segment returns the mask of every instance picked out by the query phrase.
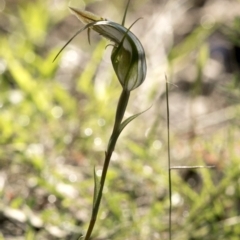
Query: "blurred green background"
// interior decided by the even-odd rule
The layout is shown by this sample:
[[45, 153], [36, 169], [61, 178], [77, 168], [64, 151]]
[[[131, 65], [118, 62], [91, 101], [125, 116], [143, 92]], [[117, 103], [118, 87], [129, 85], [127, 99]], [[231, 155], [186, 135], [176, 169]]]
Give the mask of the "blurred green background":
[[[215, 165], [214, 169], [194, 169], [172, 170], [173, 197], [172, 230], [173, 239], [184, 240], [214, 240], [239, 239], [240, 231], [240, 104], [240, 14], [240, 1], [185, 0], [181, 1], [131, 0], [126, 25], [130, 26], [138, 17], [143, 17], [131, 30], [140, 38], [146, 51], [148, 74], [145, 83], [133, 92], [127, 112], [128, 117], [153, 105], [151, 109], [128, 125], [120, 138], [109, 169], [104, 195], [93, 239], [129, 240], [168, 239], [168, 183], [165, 74], [170, 82], [170, 117], [172, 166]], [[112, 69], [110, 58], [111, 47], [104, 48], [110, 43], [95, 33], [91, 33], [91, 45], [88, 44], [86, 31], [79, 35], [64, 51], [56, 61], [52, 62], [56, 54], [72, 35], [83, 26], [68, 10], [68, 5], [85, 9], [120, 23], [127, 1], [107, 0], [97, 1], [31, 0], [0, 0], [0, 165], [0, 239], [76, 239], [77, 234], [85, 232], [90, 218], [93, 192], [93, 166], [101, 174], [105, 150], [112, 128], [116, 106], [121, 89]]]

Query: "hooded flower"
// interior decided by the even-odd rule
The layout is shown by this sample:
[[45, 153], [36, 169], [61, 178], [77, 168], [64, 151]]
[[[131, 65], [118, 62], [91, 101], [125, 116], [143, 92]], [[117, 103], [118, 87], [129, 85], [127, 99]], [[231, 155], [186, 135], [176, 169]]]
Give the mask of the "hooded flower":
[[85, 24], [87, 24], [84, 29], [92, 29], [113, 42], [114, 44], [111, 56], [111, 59], [114, 70], [122, 86], [125, 90], [130, 91], [140, 86], [145, 79], [147, 69], [146, 64], [145, 53], [141, 43], [138, 39], [130, 30], [119, 24], [105, 19], [94, 14], [86, 11], [82, 11], [74, 8], [69, 9]]

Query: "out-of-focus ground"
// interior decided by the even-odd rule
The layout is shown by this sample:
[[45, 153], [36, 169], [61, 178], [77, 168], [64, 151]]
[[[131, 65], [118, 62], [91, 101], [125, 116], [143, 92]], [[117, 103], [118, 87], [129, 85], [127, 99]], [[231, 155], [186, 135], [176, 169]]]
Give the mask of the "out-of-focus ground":
[[[173, 200], [173, 239], [239, 239], [239, 168], [240, 144], [239, 140], [240, 54], [240, 2], [235, 0], [193, 0], [168, 1], [146, 0], [137, 1], [131, 0], [126, 25], [130, 26], [137, 18], [142, 17], [131, 29], [141, 41], [145, 49], [148, 67], [147, 77], [143, 85], [133, 92], [127, 112], [128, 116], [152, 106], [148, 111], [129, 125], [121, 137], [110, 166], [108, 178], [94, 239], [168, 239], [168, 206], [166, 104], [165, 79], [169, 82], [170, 125], [172, 166], [215, 165], [215, 170], [201, 169], [172, 170]], [[75, 32], [84, 26], [66, 9], [68, 5], [83, 8], [114, 21], [121, 22], [126, 1], [62, 1], [0, 0], [0, 144], [0, 239], [75, 239], [78, 233], [84, 234], [91, 212], [93, 185], [93, 165], [100, 176], [105, 151], [112, 124], [120, 86], [112, 70], [110, 58], [111, 46], [104, 48], [108, 43], [92, 31], [90, 46], [85, 32], [78, 35], [53, 64], [52, 61], [57, 52]]]

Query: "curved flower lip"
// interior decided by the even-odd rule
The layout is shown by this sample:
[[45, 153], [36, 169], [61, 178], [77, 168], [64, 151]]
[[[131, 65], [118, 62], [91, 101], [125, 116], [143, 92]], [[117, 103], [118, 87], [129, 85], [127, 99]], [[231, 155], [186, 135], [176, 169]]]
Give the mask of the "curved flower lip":
[[112, 53], [111, 58], [114, 70], [117, 75], [122, 87], [130, 91], [140, 86], [145, 79], [147, 70], [145, 54], [143, 47], [141, 43], [135, 35], [128, 29], [121, 25], [117, 23], [110, 21], [102, 21], [94, 23], [93, 29], [101, 35], [114, 42], [115, 44]]

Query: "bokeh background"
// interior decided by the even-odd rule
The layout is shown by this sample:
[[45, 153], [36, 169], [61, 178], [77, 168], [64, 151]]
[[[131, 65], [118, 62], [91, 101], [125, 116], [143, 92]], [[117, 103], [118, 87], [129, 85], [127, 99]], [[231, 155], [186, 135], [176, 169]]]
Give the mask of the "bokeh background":
[[[131, 29], [138, 37], [146, 50], [148, 73], [145, 83], [132, 93], [126, 116], [143, 111], [152, 105], [151, 109], [129, 124], [119, 140], [110, 165], [98, 220], [92, 239], [131, 240], [160, 240], [168, 239], [169, 186], [168, 182], [166, 104], [165, 77], [169, 83], [171, 159], [173, 166], [215, 166], [215, 169], [184, 169], [172, 170], [172, 239], [185, 240], [238, 240], [240, 235], [240, 107], [240, 2], [236, 0], [136, 0], [131, 0], [125, 26], [130, 26], [137, 18], [142, 17]], [[91, 213], [93, 186], [93, 166], [100, 177], [106, 147], [112, 128], [116, 106], [121, 89], [110, 62], [111, 46], [105, 47], [110, 43], [92, 31], [90, 46], [85, 31], [72, 41], [54, 63], [53, 59], [60, 49], [76, 31], [84, 26], [68, 11], [68, 5], [91, 11], [103, 17], [121, 23], [126, 1], [108, 0], [97, 1], [35, 0], [0, 0], [0, 192], [0, 239], [66, 239], [73, 240], [79, 233], [85, 234]]]

